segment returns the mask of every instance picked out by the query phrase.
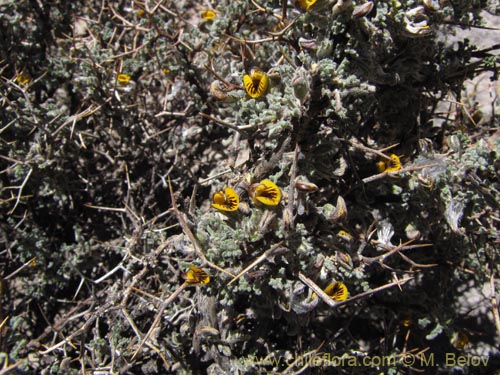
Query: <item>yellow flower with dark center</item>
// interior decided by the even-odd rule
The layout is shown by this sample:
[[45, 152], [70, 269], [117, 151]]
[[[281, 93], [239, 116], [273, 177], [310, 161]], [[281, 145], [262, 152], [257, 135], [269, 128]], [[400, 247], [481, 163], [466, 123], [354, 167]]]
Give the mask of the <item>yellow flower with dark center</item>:
[[309, 12], [312, 7], [316, 4], [317, 0], [298, 0], [298, 5], [299, 3], [300, 8], [308, 12]]
[[250, 75], [244, 75], [243, 80], [244, 86], [249, 96], [253, 98], [257, 98], [260, 97], [266, 93], [269, 83], [269, 78], [267, 74], [258, 69], [253, 68]]
[[213, 199], [212, 207], [222, 211], [227, 211], [232, 212], [238, 210], [239, 201], [239, 197], [235, 190], [231, 188], [227, 187], [224, 191], [220, 191], [214, 194]]
[[277, 206], [281, 199], [281, 192], [279, 188], [276, 184], [269, 180], [265, 179], [256, 184], [252, 184], [249, 188], [249, 195], [255, 203], [259, 204], [260, 203], [269, 206]]
[[201, 17], [206, 20], [212, 20], [216, 18], [216, 13], [214, 11], [210, 10], [205, 10], [201, 12]]
[[27, 73], [21, 73], [16, 77], [16, 81], [19, 85], [23, 86], [30, 82], [31, 80], [31, 76]]
[[389, 156], [391, 160], [387, 160], [379, 161], [377, 164], [377, 168], [381, 173], [384, 172], [395, 172], [401, 169], [401, 162], [399, 156], [395, 155], [396, 154], [392, 154]]
[[117, 82], [121, 85], [125, 86], [126, 84], [127, 86], [131, 79], [131, 76], [127, 74], [123, 73], [119, 73], [117, 77]]
[[345, 284], [341, 282], [337, 281], [327, 286], [324, 290], [325, 293], [329, 296], [336, 301], [343, 301], [347, 299], [348, 295], [348, 290]]
[[210, 282], [210, 278], [208, 274], [202, 269], [198, 267], [193, 265], [189, 265], [189, 269], [183, 276], [184, 279], [186, 284], [194, 286], [197, 285], [204, 285], [209, 283]]

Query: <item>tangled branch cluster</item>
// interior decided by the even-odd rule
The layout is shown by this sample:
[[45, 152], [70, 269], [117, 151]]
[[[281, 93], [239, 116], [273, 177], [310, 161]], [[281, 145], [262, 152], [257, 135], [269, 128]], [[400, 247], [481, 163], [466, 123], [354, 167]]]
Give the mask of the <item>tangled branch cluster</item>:
[[[353, 1], [349, 0], [247, 1], [107, 1], [5, 1], [0, 3], [0, 87], [1, 93], [0, 178], [0, 372], [190, 374], [322, 373], [329, 365], [305, 360], [325, 352], [335, 357], [384, 355], [400, 359], [409, 353], [462, 353], [466, 350], [490, 356], [489, 370], [495, 368], [500, 331], [498, 308], [499, 176], [498, 88], [491, 91], [493, 114], [489, 120], [463, 103], [463, 80], [489, 70], [497, 78], [497, 45], [482, 51], [465, 41], [452, 45], [445, 37], [459, 27], [480, 26], [484, 4], [474, 1]], [[394, 374], [422, 370], [397, 360], [375, 370]], [[358, 368], [359, 373], [373, 373], [373, 368]], [[353, 373], [346, 366], [337, 373]]]

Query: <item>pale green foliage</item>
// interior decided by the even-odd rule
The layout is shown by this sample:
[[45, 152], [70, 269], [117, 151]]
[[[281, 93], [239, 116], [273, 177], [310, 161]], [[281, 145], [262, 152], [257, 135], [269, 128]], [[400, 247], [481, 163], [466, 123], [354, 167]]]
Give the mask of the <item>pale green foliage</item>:
[[[281, 1], [157, 2], [105, 1], [82, 2], [5, 1], [0, 5], [1, 39], [1, 185], [0, 317], [3, 363], [21, 361], [19, 372], [68, 373], [108, 371], [115, 373], [243, 374], [281, 373], [299, 356], [318, 351], [338, 355], [370, 356], [428, 349], [438, 355], [456, 350], [449, 340], [467, 322], [473, 346], [496, 356], [495, 326], [482, 310], [491, 303], [485, 296], [467, 315], [455, 308], [468, 291], [477, 291], [493, 279], [498, 280], [499, 138], [495, 132], [498, 116], [472, 126], [459, 97], [464, 79], [483, 70], [495, 70], [498, 61], [465, 40], [452, 46], [435, 38], [456, 23], [480, 25], [479, 10], [496, 8], [489, 2], [459, 0], [429, 11], [417, 0], [377, 1], [368, 15], [355, 19], [351, 11], [362, 2], [318, 1], [318, 8], [304, 13], [293, 0], [287, 3], [287, 24], [279, 25], [284, 5]], [[299, 280], [302, 273], [322, 289], [334, 281], [344, 281], [351, 297], [408, 278], [412, 280], [331, 308]], [[257, 206], [248, 195], [249, 185], [269, 178], [281, 188], [282, 200], [277, 207]], [[239, 190], [241, 210], [227, 215], [209, 207], [214, 192], [229, 186]], [[254, 100], [243, 90], [243, 76], [257, 66], [270, 76], [266, 94]], [[398, 154], [407, 172], [374, 178], [380, 156], [369, 149]], [[183, 282], [183, 275], [192, 264], [202, 267], [211, 277], [208, 285], [190, 286], [163, 305]], [[355, 369], [360, 373], [401, 373], [409, 370], [399, 362], [394, 366]], [[317, 191], [298, 191], [292, 174], [316, 184]], [[221, 79], [228, 98], [216, 98], [209, 90]], [[335, 218], [337, 197], [345, 199], [347, 215]], [[33, 80], [22, 86], [14, 84], [19, 73], [29, 73]], [[217, 18], [203, 21], [200, 11], [213, 8]], [[130, 85], [117, 85], [118, 73], [131, 75]], [[306, 370], [313, 374], [332, 370], [318, 365]], [[304, 371], [296, 363], [287, 372]], [[337, 368], [340, 374], [352, 369]]]

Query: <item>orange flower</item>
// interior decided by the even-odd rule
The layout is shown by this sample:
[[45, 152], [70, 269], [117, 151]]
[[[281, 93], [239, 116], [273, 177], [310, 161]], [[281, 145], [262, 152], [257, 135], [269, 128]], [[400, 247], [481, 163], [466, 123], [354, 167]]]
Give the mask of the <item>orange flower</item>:
[[232, 212], [238, 210], [239, 201], [239, 197], [235, 190], [231, 188], [227, 187], [224, 191], [220, 191], [214, 194], [213, 199], [212, 207], [222, 211], [227, 211]]

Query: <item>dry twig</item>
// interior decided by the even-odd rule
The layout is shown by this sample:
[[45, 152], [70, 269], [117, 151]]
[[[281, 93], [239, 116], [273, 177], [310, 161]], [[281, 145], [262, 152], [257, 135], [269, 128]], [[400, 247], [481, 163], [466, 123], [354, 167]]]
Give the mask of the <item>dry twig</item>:
[[246, 273], [259, 264], [268, 259], [271, 258], [281, 251], [280, 246], [282, 245], [283, 241], [282, 241], [277, 244], [272, 246], [271, 248], [267, 250], [260, 256], [256, 259], [249, 265], [231, 280], [227, 285], [230, 285], [237, 280]]
[[170, 178], [168, 176], [168, 181], [170, 194], [172, 203], [172, 209], [176, 216], [180, 226], [182, 227], [184, 233], [190, 240], [195, 250], [201, 261], [201, 267], [206, 265], [230, 276], [234, 278], [234, 275], [211, 262], [207, 259], [198, 241], [190, 229], [184, 218], [182, 213], [178, 209]]
[[398, 280], [370, 290], [351, 297], [346, 300], [338, 302], [334, 300], [323, 291], [318, 285], [301, 273], [298, 274], [299, 278], [304, 284], [310, 288], [327, 304], [331, 307], [337, 307], [358, 300], [372, 296], [372, 295], [389, 288], [396, 286], [400, 287], [400, 286], [413, 279], [413, 277], [408, 277], [401, 280]]

